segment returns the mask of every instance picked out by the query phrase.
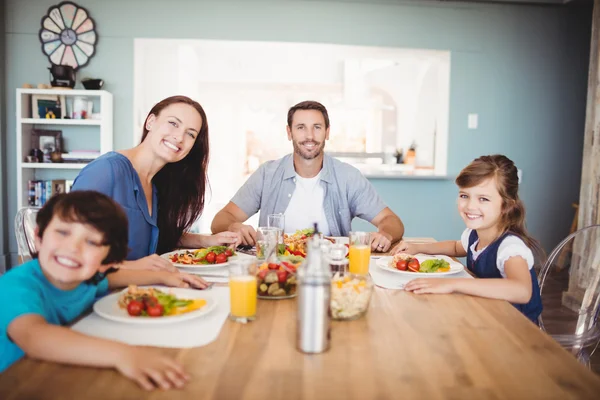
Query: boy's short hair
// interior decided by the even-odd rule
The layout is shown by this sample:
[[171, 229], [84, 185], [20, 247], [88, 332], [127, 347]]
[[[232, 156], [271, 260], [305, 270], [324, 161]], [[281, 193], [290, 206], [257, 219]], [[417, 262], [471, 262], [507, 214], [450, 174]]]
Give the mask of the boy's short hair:
[[104, 194], [94, 191], [75, 191], [67, 194], [56, 194], [50, 198], [37, 214], [36, 221], [38, 228], [38, 237], [42, 237], [52, 218], [57, 217], [64, 222], [75, 222], [90, 225], [103, 235], [103, 244], [109, 246], [109, 252], [106, 258], [101, 263], [105, 265], [123, 262], [128, 252], [128, 222], [127, 217], [120, 205]]
[[291, 107], [288, 112], [287, 119], [287, 124], [292, 129], [293, 117], [296, 111], [301, 110], [313, 110], [320, 111], [324, 118], [325, 124], [325, 128], [329, 128], [330, 124], [329, 118], [327, 110], [324, 105], [316, 101], [303, 101]]

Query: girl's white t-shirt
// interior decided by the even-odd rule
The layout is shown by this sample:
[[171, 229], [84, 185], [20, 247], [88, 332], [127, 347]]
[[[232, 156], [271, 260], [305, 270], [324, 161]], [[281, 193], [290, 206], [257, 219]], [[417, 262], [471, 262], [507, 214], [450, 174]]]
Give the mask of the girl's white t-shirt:
[[315, 221], [319, 231], [326, 235], [330, 235], [329, 226], [325, 214], [323, 205], [324, 199], [324, 189], [320, 182], [320, 178], [321, 172], [313, 178], [303, 178], [298, 175], [294, 178], [296, 186], [285, 213], [285, 233], [293, 233], [298, 230], [312, 228]]
[[[506, 278], [504, 266], [505, 262], [511, 257], [520, 256], [526, 261], [529, 269], [533, 268], [534, 262], [534, 257], [531, 249], [527, 246], [523, 240], [516, 236], [512, 235], [505, 238], [499, 246], [497, 255], [496, 264], [498, 270], [503, 278]], [[467, 250], [469, 239], [472, 229], [466, 229], [461, 236], [461, 242], [464, 249]], [[472, 244], [471, 249], [474, 262], [485, 249], [475, 250], [479, 241], [479, 239]]]

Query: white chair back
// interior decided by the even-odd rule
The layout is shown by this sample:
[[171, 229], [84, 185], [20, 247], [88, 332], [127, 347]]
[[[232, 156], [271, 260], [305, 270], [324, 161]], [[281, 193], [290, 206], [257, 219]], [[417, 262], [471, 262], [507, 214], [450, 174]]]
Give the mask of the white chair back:
[[21, 258], [21, 262], [25, 262], [31, 260], [33, 255], [36, 251], [34, 236], [35, 238], [36, 219], [39, 208], [31, 208], [27, 207], [19, 210], [15, 218], [15, 231], [18, 248], [18, 253]]

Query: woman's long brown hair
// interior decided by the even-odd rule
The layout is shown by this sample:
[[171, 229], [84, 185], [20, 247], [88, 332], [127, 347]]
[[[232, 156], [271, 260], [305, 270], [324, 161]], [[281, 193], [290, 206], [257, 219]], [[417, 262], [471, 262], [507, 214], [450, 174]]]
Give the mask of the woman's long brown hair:
[[523, 204], [518, 195], [518, 171], [513, 161], [503, 155], [490, 155], [477, 158], [461, 171], [455, 181], [459, 188], [469, 188], [478, 185], [484, 181], [491, 178], [495, 178], [498, 190], [502, 200], [502, 212], [500, 222], [500, 236], [507, 232], [515, 235], [522, 239], [542, 263], [545, 257], [545, 253], [538, 241], [531, 237], [526, 228], [525, 223], [525, 209]]
[[146, 126], [147, 119], [152, 115], [158, 116], [163, 109], [172, 104], [181, 103], [192, 106], [200, 115], [202, 120], [198, 135], [192, 148], [185, 158], [175, 163], [166, 164], [153, 178], [153, 183], [157, 186], [158, 198], [158, 219], [159, 237], [157, 250], [159, 254], [170, 251], [177, 247], [184, 232], [188, 230], [201, 214], [204, 208], [205, 192], [208, 183], [207, 174], [207, 169], [209, 157], [209, 147], [208, 126], [206, 114], [200, 104], [186, 96], [173, 96], [163, 100], [155, 105], [150, 111], [145, 120], [141, 142], [144, 141], [148, 133]]

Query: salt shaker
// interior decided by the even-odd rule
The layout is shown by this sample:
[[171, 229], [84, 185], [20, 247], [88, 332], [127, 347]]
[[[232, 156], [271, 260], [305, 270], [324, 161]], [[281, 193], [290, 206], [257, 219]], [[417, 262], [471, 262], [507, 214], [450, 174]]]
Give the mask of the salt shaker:
[[[311, 239], [308, 243], [307, 257], [298, 270], [298, 289], [297, 336], [297, 348], [303, 353], [320, 353], [325, 351], [329, 348], [331, 335], [330, 330], [330, 322], [331, 316], [330, 307], [331, 285], [331, 272], [327, 261], [322, 253], [318, 239]], [[315, 223], [315, 232], [317, 231]]]

